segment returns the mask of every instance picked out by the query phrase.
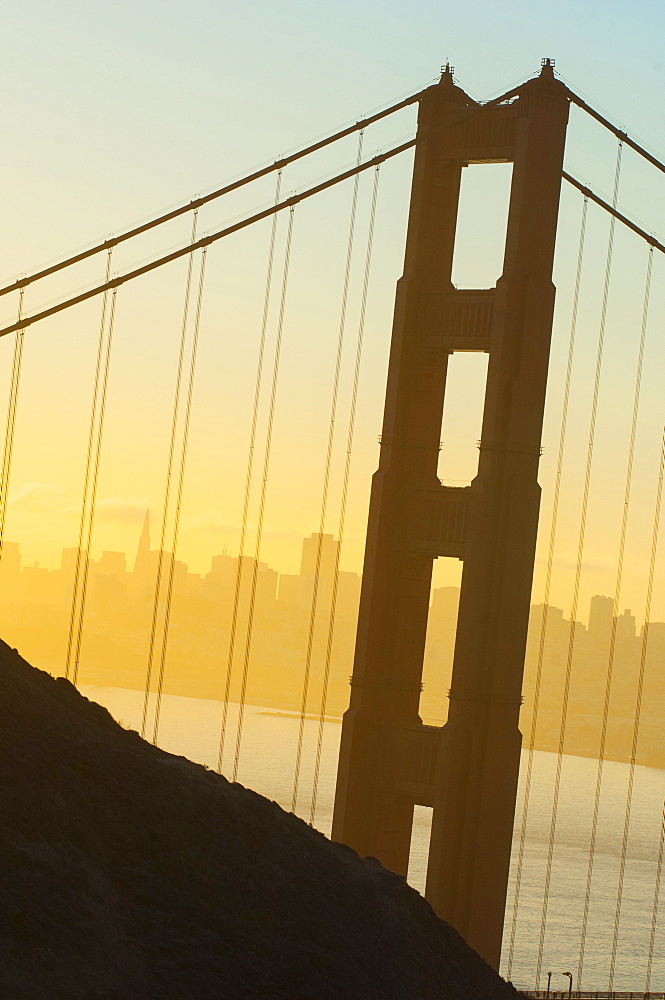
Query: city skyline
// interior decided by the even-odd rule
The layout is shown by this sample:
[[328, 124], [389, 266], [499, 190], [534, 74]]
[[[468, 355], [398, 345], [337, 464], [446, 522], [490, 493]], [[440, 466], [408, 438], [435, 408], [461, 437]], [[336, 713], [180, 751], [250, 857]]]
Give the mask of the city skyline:
[[[90, 557], [90, 567], [101, 575], [123, 577], [137, 574], [137, 563], [139, 573], [143, 578], [154, 574], [159, 548], [146, 547], [146, 531], [149, 539], [149, 509], [146, 510], [133, 561], [127, 559], [132, 553], [118, 550], [102, 550], [98, 558]], [[37, 561], [25, 564], [22, 559], [20, 543], [8, 539], [3, 544], [3, 555], [0, 564], [0, 602], [5, 602], [9, 593], [7, 580], [20, 568], [18, 572], [40, 570], [39, 576], [45, 580], [45, 574], [63, 573], [68, 577], [73, 577], [73, 567], [78, 549], [74, 546], [62, 547], [59, 566], [46, 567]], [[210, 555], [210, 568], [204, 573], [192, 572], [184, 560], [176, 559], [176, 590], [183, 591], [185, 577], [202, 580], [207, 576], [215, 576], [215, 563], [219, 567], [220, 561], [237, 562], [238, 556], [224, 551]], [[301, 537], [300, 573], [281, 572], [264, 560], [259, 560], [259, 566], [274, 575], [277, 582], [282, 578], [289, 580], [302, 574], [303, 561], [312, 562], [312, 556], [303, 552], [308, 542], [312, 544], [320, 535], [317, 531]], [[597, 594], [590, 597], [585, 618], [577, 620], [586, 628], [602, 614], [597, 609], [601, 601], [607, 618], [607, 607], [613, 607], [613, 599], [610, 595]], [[631, 618], [636, 631], [640, 619], [638, 614], [633, 614], [634, 608], [625, 607], [620, 611], [619, 618]], [[363, 574], [340, 569], [340, 576], [360, 580]], [[327, 576], [326, 569], [332, 565], [332, 559], [323, 557], [320, 576]], [[447, 585], [439, 587], [432, 583], [432, 596], [436, 590], [459, 590], [459, 586]], [[339, 540], [332, 534], [324, 533], [323, 538], [333, 544], [339, 546]], [[549, 604], [548, 609], [565, 615], [565, 609], [554, 604]], [[248, 566], [254, 562], [252, 553], [245, 553], [243, 557]], [[172, 559], [172, 553], [165, 549], [162, 556], [166, 560]], [[531, 608], [542, 607], [542, 602], [532, 600]], [[151, 564], [148, 572], [144, 561], [148, 553]], [[146, 582], [144, 594], [149, 594], [151, 590], [150, 582]], [[661, 624], [658, 618], [650, 618], [650, 624]], [[280, 587], [276, 582], [276, 596]]]
[[[158, 551], [147, 546], [145, 523], [132, 555], [109, 551], [91, 562], [81, 658], [81, 682], [142, 689], [146, 682], [150, 621], [154, 600]], [[223, 699], [228, 660], [229, 625], [236, 581], [237, 557], [221, 553], [212, 557], [207, 575], [189, 573], [185, 564], [177, 560], [174, 574], [173, 609], [166, 656], [165, 692], [206, 698]], [[280, 574], [266, 563], [258, 565], [254, 627], [248, 687], [250, 701], [289, 711], [298, 710], [307, 643], [317, 545], [316, 532], [302, 539], [300, 573]], [[76, 550], [64, 550], [61, 569], [49, 570], [25, 566], [17, 573], [17, 547], [8, 546], [0, 571], [0, 635], [34, 662], [57, 674], [64, 674]], [[614, 623], [614, 669], [607, 756], [620, 760], [629, 759], [637, 676], [643, 649], [647, 649], [639, 760], [652, 766], [665, 765], [661, 736], [665, 701], [665, 622], [650, 621], [647, 643], [631, 609], [623, 609]], [[570, 697], [571, 703], [566, 752], [593, 756], [602, 709], [612, 627], [613, 598], [594, 594], [582, 621], [575, 622]], [[563, 679], [572, 626], [561, 607], [548, 606], [546, 632], [542, 630], [544, 605], [531, 603], [520, 727], [527, 745], [530, 733], [536, 672], [542, 656], [541, 694], [536, 741], [538, 749], [555, 750], [558, 746]], [[460, 589], [454, 586], [431, 587], [420, 713], [428, 724], [441, 726], [446, 720]], [[340, 718], [347, 705], [361, 583], [360, 574], [342, 571], [339, 575], [327, 715]], [[307, 712], [319, 713], [337, 539], [328, 534], [322, 545], [312, 664], [312, 683]], [[247, 556], [241, 580], [236, 653], [231, 670], [230, 700], [237, 700], [245, 645], [253, 559]], [[156, 644], [159, 656], [165, 593], [161, 590]], [[170, 559], [164, 557], [163, 570], [166, 578]]]

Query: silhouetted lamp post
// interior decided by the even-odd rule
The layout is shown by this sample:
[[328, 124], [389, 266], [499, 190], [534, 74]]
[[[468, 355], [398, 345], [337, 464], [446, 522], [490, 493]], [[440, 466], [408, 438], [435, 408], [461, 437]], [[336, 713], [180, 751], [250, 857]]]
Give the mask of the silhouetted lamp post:
[[572, 997], [573, 981], [573, 977], [572, 973], [568, 972], [563, 972], [562, 975], [569, 978], [569, 986], [568, 997], [570, 998]]
[[548, 971], [547, 976], [547, 985], [546, 998], [550, 998], [550, 988], [552, 973], [551, 971]]

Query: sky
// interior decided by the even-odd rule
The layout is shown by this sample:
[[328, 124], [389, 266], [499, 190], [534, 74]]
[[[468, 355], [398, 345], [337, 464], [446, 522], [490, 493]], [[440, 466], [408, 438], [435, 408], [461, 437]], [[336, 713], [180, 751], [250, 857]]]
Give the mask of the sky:
[[[665, 154], [665, 118], [662, 114], [665, 12], [661, 2], [465, 3], [344, 3], [100, 2], [6, 2], [3, 11], [2, 58], [5, 154], [0, 161], [3, 232], [0, 274], [8, 279], [189, 199], [437, 80], [441, 64], [450, 59], [458, 84], [483, 100], [538, 72], [542, 56], [553, 57], [563, 80], [660, 154]], [[318, 528], [351, 193], [349, 185], [297, 209], [261, 557], [284, 573], [298, 571], [301, 537]], [[178, 552], [196, 572], [207, 572], [213, 553], [237, 550], [270, 225], [265, 224], [210, 250]], [[156, 545], [163, 496], [186, 264], [182, 262], [119, 292], [92, 552], [135, 549], [145, 509], [150, 508]], [[27, 331], [6, 537], [21, 543], [25, 561], [57, 566], [61, 547], [76, 544], [100, 303], [93, 302]], [[619, 234], [616, 241], [582, 593], [614, 593], [646, 257], [641, 241]], [[411, 161], [408, 155], [382, 168], [353, 465], [342, 566], [361, 569], [369, 480], [377, 461], [394, 285], [401, 272]], [[553, 603], [570, 608], [608, 220], [590, 210], [586, 259], [553, 590]], [[643, 607], [663, 413], [662, 392], [663, 266], [657, 259], [621, 601], [639, 616]], [[464, 184], [455, 278], [459, 285], [489, 286], [499, 277], [510, 169], [470, 168]], [[559, 288], [541, 479], [544, 489], [541, 537], [547, 542], [581, 200], [564, 191], [556, 279]], [[474, 474], [485, 358], [456, 356], [443, 427], [447, 482], [466, 482]], [[572, 111], [566, 165], [605, 196], [612, 192], [615, 143]], [[366, 174], [360, 186], [338, 425], [346, 428], [372, 178]], [[665, 179], [625, 152], [620, 206], [665, 236]], [[200, 213], [203, 232], [274, 199], [274, 179]], [[356, 160], [355, 137], [336, 151], [284, 174], [285, 192]], [[183, 222], [114, 257], [114, 269], [185, 240], [192, 222]], [[67, 283], [57, 279], [25, 297], [30, 308], [102, 277], [104, 262], [98, 258]], [[413, 135], [413, 109], [366, 133], [366, 152]], [[326, 529], [337, 534], [344, 446], [341, 432], [336, 442]], [[286, 226], [280, 219], [269, 333], [274, 339]], [[0, 344], [0, 416], [3, 420], [12, 344]], [[459, 563], [439, 560], [435, 580], [445, 584], [459, 580]], [[267, 416], [267, 394], [261, 404], [256, 472], [260, 468]], [[253, 488], [248, 552], [254, 549], [259, 480]], [[541, 541], [533, 600], [542, 600], [544, 559]], [[665, 619], [665, 582], [657, 578], [655, 594]], [[6, 298], [1, 318], [13, 317], [17, 303]], [[484, 236], [489, 214], [495, 235]]]

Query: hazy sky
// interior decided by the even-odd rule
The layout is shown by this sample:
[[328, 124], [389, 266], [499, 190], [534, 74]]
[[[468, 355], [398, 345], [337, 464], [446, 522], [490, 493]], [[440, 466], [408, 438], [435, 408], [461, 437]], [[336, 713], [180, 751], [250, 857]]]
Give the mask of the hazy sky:
[[562, 76], [659, 149], [665, 144], [665, 123], [662, 112], [665, 59], [662, 42], [665, 18], [661, 0], [641, 0], [636, 6], [622, 2], [439, 3], [313, 3], [113, 2], [8, 2], [3, 5], [3, 102], [6, 154], [3, 159], [5, 239], [3, 243], [3, 272], [10, 273], [176, 202], [297, 144], [433, 80], [446, 57], [455, 65], [459, 81], [473, 94], [484, 98], [537, 71], [542, 55], [554, 56]]
[[[563, 79], [659, 152], [664, 153], [665, 11], [661, 1], [547, 3], [343, 3], [101, 2], [9, 2], [3, 7], [2, 58], [5, 153], [0, 164], [3, 228], [0, 273], [8, 278], [173, 205], [436, 80], [441, 63], [451, 59], [458, 81], [473, 97], [486, 98], [537, 72], [543, 55], [554, 57]], [[277, 569], [297, 570], [300, 537], [317, 528], [350, 199], [349, 187], [297, 212], [263, 554]], [[211, 250], [179, 553], [203, 573], [212, 553], [236, 547], [269, 229], [265, 227]], [[56, 566], [61, 546], [75, 543], [100, 305], [97, 301], [28, 332], [7, 536], [21, 542], [26, 559]], [[182, 263], [132, 289], [120, 291], [93, 555], [105, 548], [133, 549], [146, 505], [159, 520], [185, 273]], [[599, 441], [583, 593], [613, 592], [645, 258], [641, 242], [620, 236], [608, 318], [608, 357], [601, 396]], [[360, 569], [369, 475], [376, 464], [393, 290], [401, 265], [410, 163], [408, 157], [383, 169], [345, 555], [344, 568]], [[588, 285], [583, 288], [570, 472], [565, 482], [555, 601], [568, 608], [586, 435], [607, 227], [607, 220], [590, 212]], [[647, 348], [643, 415], [637, 451], [636, 488], [642, 497], [628, 542], [624, 602], [640, 615], [662, 421], [662, 335]], [[500, 266], [500, 222], [505, 213], [509, 169], [495, 167], [491, 177], [468, 172], [456, 276], [459, 284], [492, 285]], [[579, 198], [567, 191], [562, 203], [562, 243], [556, 272], [559, 295], [542, 484], [551, 483], [580, 208]], [[460, 380], [452, 390], [447, 477], [451, 483], [471, 476], [478, 422], [480, 356], [459, 360]], [[567, 164], [604, 194], [611, 192], [615, 145], [576, 113], [571, 122]], [[620, 204], [665, 236], [665, 180], [627, 156]], [[371, 178], [362, 179], [339, 424], [345, 428]], [[202, 231], [273, 198], [273, 181], [200, 217]], [[355, 159], [354, 139], [335, 155], [284, 176], [285, 191]], [[412, 111], [366, 137], [368, 151], [413, 133]], [[102, 276], [101, 259], [66, 286], [55, 282], [25, 301], [30, 307]], [[118, 259], [117, 267], [185, 239], [188, 222]], [[654, 266], [653, 328], [664, 329], [663, 267]], [[343, 452], [339, 438], [327, 529], [335, 532]], [[479, 238], [479, 220], [494, 211], [498, 237]], [[4, 400], [11, 343], [0, 345]], [[284, 225], [278, 238], [277, 299]], [[12, 316], [16, 302], [4, 302], [1, 316]], [[550, 525], [546, 492], [542, 524]], [[437, 578], [452, 582], [459, 567]]]

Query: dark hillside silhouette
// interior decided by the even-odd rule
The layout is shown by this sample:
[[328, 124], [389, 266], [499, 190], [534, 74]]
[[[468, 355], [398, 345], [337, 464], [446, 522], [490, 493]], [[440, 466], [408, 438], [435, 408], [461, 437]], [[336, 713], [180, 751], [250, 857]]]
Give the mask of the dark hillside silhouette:
[[513, 998], [517, 996], [401, 878], [324, 837], [274, 803], [186, 759], [169, 755], [116, 724], [106, 710], [82, 697], [70, 683], [33, 668], [0, 641], [0, 854], [2, 858], [0, 921], [4, 933], [0, 958], [0, 996], [18, 1000], [123, 1000], [295, 998], [414, 1000], [421, 998]]

